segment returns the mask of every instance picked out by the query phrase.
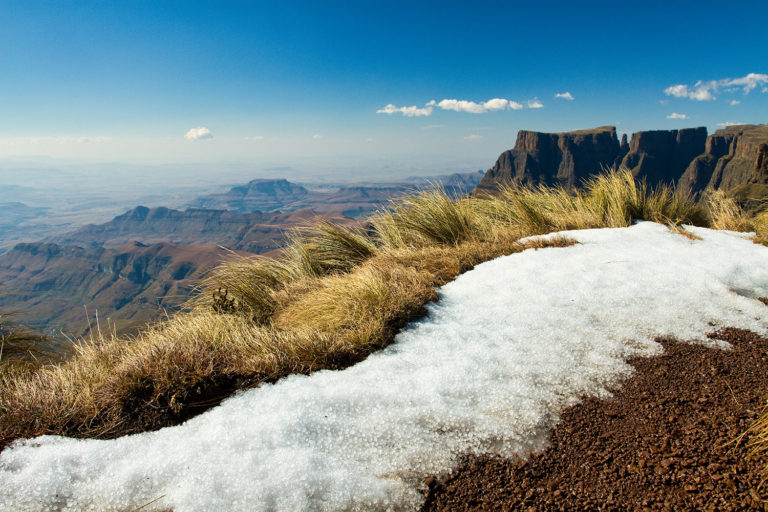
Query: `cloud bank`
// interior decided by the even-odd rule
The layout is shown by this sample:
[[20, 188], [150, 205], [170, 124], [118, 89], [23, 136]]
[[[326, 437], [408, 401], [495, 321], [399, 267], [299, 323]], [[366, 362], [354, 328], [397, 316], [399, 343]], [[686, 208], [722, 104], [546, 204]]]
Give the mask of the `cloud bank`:
[[184, 136], [185, 139], [190, 140], [197, 140], [212, 139], [213, 135], [210, 130], [206, 127], [197, 127], [189, 130]]
[[572, 101], [575, 99], [573, 96], [570, 92], [567, 91], [563, 93], [557, 93], [555, 94], [555, 98], [560, 98]]
[[[515, 101], [502, 98], [494, 98], [483, 102], [476, 102], [467, 100], [451, 99], [444, 99], [440, 101], [432, 100], [425, 104], [424, 107], [412, 106], [407, 106], [399, 107], [393, 104], [388, 104], [384, 107], [376, 111], [377, 114], [392, 114], [399, 113], [407, 117], [430, 116], [436, 108], [443, 110], [476, 114], [508, 110], [521, 110], [526, 107], [521, 103]], [[528, 108], [539, 108], [544, 107], [538, 99], [535, 98], [527, 102]]]
[[721, 92], [732, 93], [741, 89], [744, 95], [748, 94], [754, 89], [758, 87], [762, 87], [761, 91], [764, 93], [768, 90], [768, 74], [750, 73], [743, 77], [733, 79], [729, 78], [705, 81], [700, 80], [691, 86], [683, 84], [678, 84], [667, 87], [664, 92], [667, 96], [671, 96], [679, 98], [687, 98], [698, 101], [711, 101], [716, 99], [715, 95]]

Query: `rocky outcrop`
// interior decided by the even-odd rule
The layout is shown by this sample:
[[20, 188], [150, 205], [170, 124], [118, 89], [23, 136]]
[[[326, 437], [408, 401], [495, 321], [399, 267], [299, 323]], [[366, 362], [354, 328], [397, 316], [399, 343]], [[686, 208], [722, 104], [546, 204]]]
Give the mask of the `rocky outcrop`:
[[[486, 172], [476, 191], [494, 191], [502, 183], [512, 183], [530, 185], [561, 185], [569, 188], [579, 186], [583, 180], [607, 167], [612, 167], [622, 155], [622, 146], [618, 140], [615, 127], [606, 126], [595, 129], [560, 133], [545, 133], [522, 130], [518, 132], [517, 140], [514, 148], [501, 154], [493, 168]], [[623, 141], [626, 148], [626, 138]]]
[[707, 138], [705, 151], [692, 160], [678, 182], [678, 186], [682, 191], [696, 195], [706, 189], [715, 189], [730, 190], [736, 187], [753, 184], [768, 184], [768, 125], [737, 125], [718, 130]]
[[618, 166], [630, 169], [636, 178], [643, 179], [650, 185], [665, 184], [675, 184], [694, 158], [704, 152], [707, 135], [706, 127], [699, 127], [677, 130], [664, 130], [642, 131], [634, 133], [629, 144], [629, 150]]

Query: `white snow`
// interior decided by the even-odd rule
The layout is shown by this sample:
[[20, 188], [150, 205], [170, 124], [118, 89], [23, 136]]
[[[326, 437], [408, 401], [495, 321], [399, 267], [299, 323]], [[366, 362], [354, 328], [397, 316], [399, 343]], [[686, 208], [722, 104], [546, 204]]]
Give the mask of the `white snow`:
[[480, 265], [441, 289], [440, 302], [429, 306], [429, 317], [410, 325], [391, 347], [344, 371], [323, 371], [310, 376], [294, 376], [240, 394], [180, 426], [109, 441], [77, 440], [48, 436], [21, 442], [4, 451], [0, 459], [0, 510], [130, 510], [162, 496], [156, 503], [141, 510], [211, 511], [216, 510], [322, 510], [415, 509], [421, 504], [420, 483], [426, 475], [448, 471], [462, 453], [492, 452], [506, 456], [522, 456], [545, 446], [547, 434], [564, 408], [585, 396], [607, 396], [606, 387], [631, 373], [626, 358], [657, 353], [662, 349], [652, 340], [659, 334], [706, 342], [705, 334], [720, 326], [735, 326], [767, 333], [766, 307], [754, 298], [768, 295], [768, 249], [732, 234], [689, 228], [704, 239], [695, 242], [654, 223], [641, 223], [629, 228], [566, 232], [580, 245], [523, 252]]

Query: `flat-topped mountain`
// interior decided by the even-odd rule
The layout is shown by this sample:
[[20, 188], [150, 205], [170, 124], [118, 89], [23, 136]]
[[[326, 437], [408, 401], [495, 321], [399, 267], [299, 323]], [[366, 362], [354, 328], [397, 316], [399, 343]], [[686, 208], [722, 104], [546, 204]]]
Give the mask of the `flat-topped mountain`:
[[[635, 176], [653, 186], [660, 184], [676, 184], [684, 191], [695, 195], [708, 188], [730, 190], [747, 185], [768, 185], [768, 125], [739, 125], [716, 131], [709, 138], [705, 127], [670, 130], [639, 131], [633, 134], [629, 142], [623, 137], [621, 142], [617, 139], [615, 128], [610, 126], [563, 133], [547, 133], [520, 131], [514, 148], [502, 153], [477, 187], [477, 192], [492, 192], [505, 183], [532, 185], [561, 185], [568, 188], [581, 186], [584, 179], [607, 168], [627, 167]], [[764, 193], [768, 188], [759, 188]], [[749, 190], [758, 190], [753, 186]]]
[[226, 209], [240, 212], [263, 211], [269, 211], [283, 209], [284, 205], [292, 203], [306, 197], [310, 192], [302, 186], [283, 179], [255, 179], [244, 185], [239, 185], [232, 188], [227, 193], [204, 196], [198, 199], [193, 205], [201, 208]]
[[437, 184], [457, 193], [470, 191], [479, 183], [483, 176], [483, 172], [469, 172], [423, 178], [413, 178], [400, 182], [339, 185], [329, 188], [309, 189], [284, 179], [268, 180], [263, 179], [253, 180], [247, 184], [233, 187], [228, 192], [203, 196], [192, 202], [190, 206], [194, 208], [219, 209], [243, 213], [256, 211], [269, 212], [279, 210], [285, 212], [309, 209], [322, 213], [339, 212], [350, 217], [366, 217], [379, 209], [389, 201], [410, 192], [415, 188]]
[[307, 223], [316, 216], [342, 223], [351, 221], [339, 213], [327, 213], [319, 214], [310, 210], [302, 210], [286, 213], [276, 212], [264, 213], [260, 212], [238, 213], [221, 210], [190, 209], [182, 211], [162, 207], [154, 208], [139, 206], [103, 224], [90, 224], [69, 233], [49, 238], [45, 241], [63, 245], [72, 245], [88, 248], [106, 247], [112, 248], [134, 241], [150, 244], [165, 242], [176, 244], [212, 244], [253, 253], [263, 253], [281, 247], [286, 230]]

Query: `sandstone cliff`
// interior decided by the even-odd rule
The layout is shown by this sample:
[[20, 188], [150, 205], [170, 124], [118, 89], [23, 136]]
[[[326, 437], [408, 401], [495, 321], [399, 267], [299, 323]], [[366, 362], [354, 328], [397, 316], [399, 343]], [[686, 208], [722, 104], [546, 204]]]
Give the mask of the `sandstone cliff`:
[[493, 191], [502, 183], [513, 183], [531, 185], [561, 185], [567, 187], [579, 186], [584, 179], [606, 167], [612, 167], [621, 156], [621, 146], [617, 138], [615, 127], [605, 126], [594, 129], [560, 133], [545, 133], [522, 130], [518, 132], [517, 140], [514, 148], [501, 154], [493, 168], [487, 171], [477, 188], [478, 191]]
[[738, 125], [719, 130], [707, 138], [704, 152], [692, 160], [678, 182], [679, 188], [685, 192], [696, 194], [708, 188], [715, 189], [730, 190], [738, 186], [754, 184], [768, 184], [768, 125]]

